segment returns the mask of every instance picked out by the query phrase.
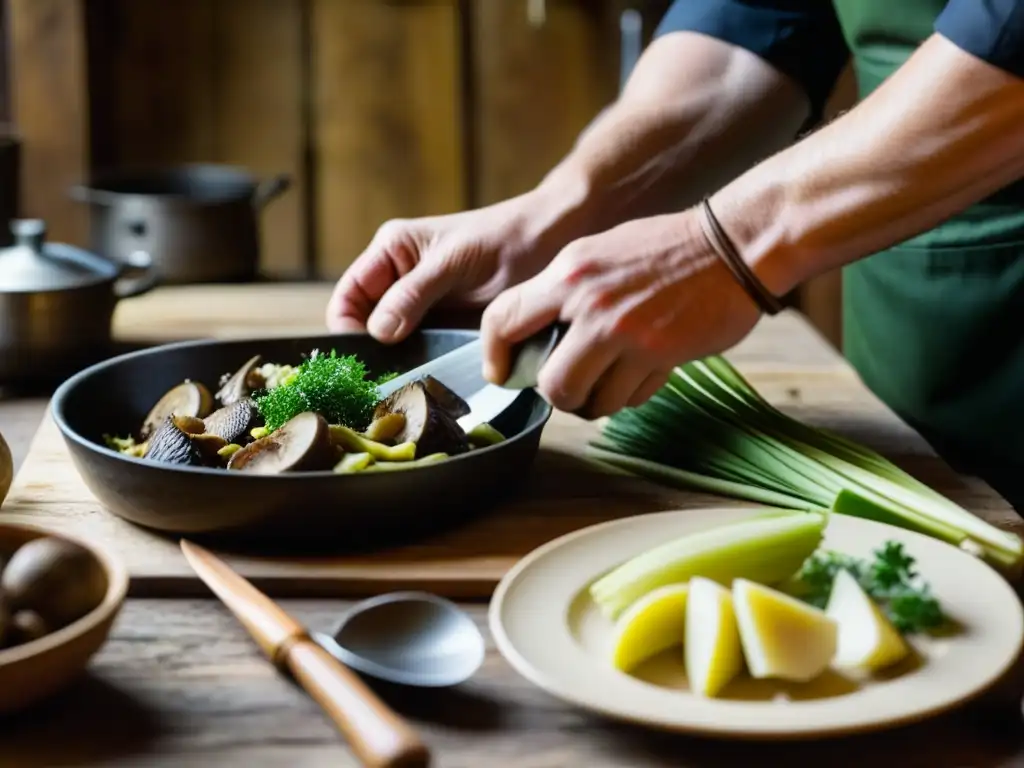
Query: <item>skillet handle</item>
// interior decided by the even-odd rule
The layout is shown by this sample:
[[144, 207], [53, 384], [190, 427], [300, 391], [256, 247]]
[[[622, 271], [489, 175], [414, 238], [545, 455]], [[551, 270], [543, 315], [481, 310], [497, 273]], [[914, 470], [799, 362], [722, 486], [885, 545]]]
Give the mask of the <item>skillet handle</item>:
[[356, 674], [344, 666], [308, 636], [296, 640], [285, 652], [284, 665], [300, 685], [320, 706], [344, 735], [350, 747], [362, 763], [370, 768], [426, 768], [430, 763], [430, 752], [414, 731], [367, 687]]
[[568, 323], [555, 323], [516, 345], [511, 352], [511, 371], [509, 377], [501, 386], [512, 389], [527, 389], [536, 387], [540, 370], [564, 336], [568, 329]]

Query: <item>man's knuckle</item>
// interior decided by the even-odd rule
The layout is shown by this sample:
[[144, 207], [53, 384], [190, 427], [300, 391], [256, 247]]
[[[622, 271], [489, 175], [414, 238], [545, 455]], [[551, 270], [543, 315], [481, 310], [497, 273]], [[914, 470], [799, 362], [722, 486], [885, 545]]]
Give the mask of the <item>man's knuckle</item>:
[[504, 294], [500, 294], [484, 310], [481, 320], [481, 328], [486, 333], [503, 339], [513, 316], [510, 304], [516, 300]]
[[405, 309], [417, 306], [424, 300], [424, 293], [421, 287], [417, 284], [407, 280], [402, 280], [394, 284], [391, 290], [388, 303], [397, 308]]
[[594, 249], [585, 241], [578, 241], [564, 248], [559, 256], [560, 276], [561, 280], [571, 285], [578, 285], [584, 282], [598, 271], [599, 265]]
[[394, 242], [403, 238], [407, 235], [408, 229], [408, 224], [406, 220], [402, 219], [392, 219], [381, 224], [377, 231], [375, 238], [384, 243]]
[[555, 408], [562, 411], [571, 411], [577, 406], [568, 390], [564, 377], [561, 372], [542, 369], [538, 377], [538, 389], [544, 398]]

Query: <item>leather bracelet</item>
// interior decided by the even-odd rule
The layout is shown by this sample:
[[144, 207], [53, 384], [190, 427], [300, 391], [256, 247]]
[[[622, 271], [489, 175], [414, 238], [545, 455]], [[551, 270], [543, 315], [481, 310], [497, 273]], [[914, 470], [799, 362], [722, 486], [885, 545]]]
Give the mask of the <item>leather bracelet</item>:
[[748, 266], [724, 231], [710, 207], [709, 199], [705, 197], [701, 203], [701, 227], [708, 242], [719, 258], [727, 267], [735, 279], [760, 309], [766, 315], [776, 315], [784, 309], [782, 302], [767, 289]]

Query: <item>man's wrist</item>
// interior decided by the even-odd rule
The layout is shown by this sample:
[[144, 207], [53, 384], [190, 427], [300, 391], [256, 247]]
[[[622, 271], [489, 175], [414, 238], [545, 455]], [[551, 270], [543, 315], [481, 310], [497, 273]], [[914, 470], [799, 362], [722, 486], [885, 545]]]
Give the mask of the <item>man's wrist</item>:
[[799, 244], [788, 225], [786, 198], [783, 185], [771, 182], [761, 182], [768, 174], [760, 171], [770, 171], [764, 167], [741, 177], [710, 197], [710, 203], [718, 220], [732, 244], [754, 275], [773, 296], [781, 298], [812, 276], [806, 269], [806, 260], [801, 257]]
[[598, 211], [597, 192], [587, 175], [567, 162], [555, 168], [527, 195], [536, 231], [529, 233], [533, 237], [544, 242], [554, 244], [558, 250], [577, 239], [597, 232]]

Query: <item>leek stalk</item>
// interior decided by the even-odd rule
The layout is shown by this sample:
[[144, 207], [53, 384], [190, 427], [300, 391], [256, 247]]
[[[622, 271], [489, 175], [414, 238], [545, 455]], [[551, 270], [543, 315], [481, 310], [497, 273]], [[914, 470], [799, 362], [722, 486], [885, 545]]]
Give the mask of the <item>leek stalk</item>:
[[806, 511], [825, 508], [837, 513], [879, 520], [923, 533], [978, 553], [1003, 572], [1019, 573], [1024, 564], [1024, 544], [1019, 537], [987, 523], [890, 462], [880, 454], [839, 435], [798, 422], [769, 404], [723, 357], [713, 357], [676, 367], [666, 385], [642, 406], [621, 411], [610, 418], [589, 452], [596, 460], [662, 483], [743, 499], [775, 507]]

